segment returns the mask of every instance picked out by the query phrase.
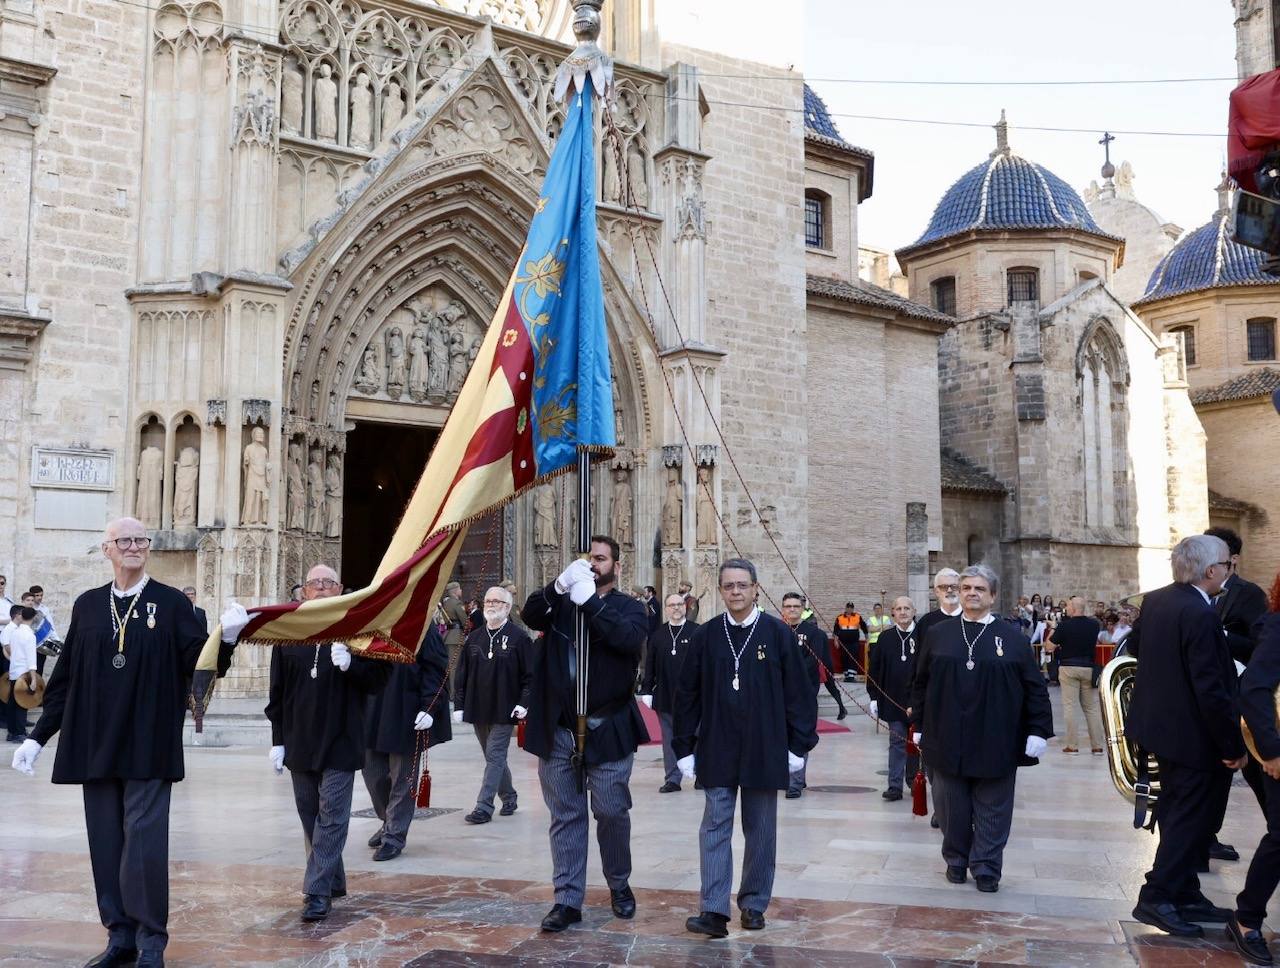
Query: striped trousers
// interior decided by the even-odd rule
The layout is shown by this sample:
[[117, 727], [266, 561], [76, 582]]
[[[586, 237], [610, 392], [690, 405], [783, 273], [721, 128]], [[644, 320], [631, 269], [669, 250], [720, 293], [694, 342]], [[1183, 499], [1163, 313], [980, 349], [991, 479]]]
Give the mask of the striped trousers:
[[701, 883], [701, 910], [729, 916], [733, 866], [732, 840], [735, 805], [740, 796], [745, 849], [737, 902], [739, 909], [764, 912], [770, 902], [776, 864], [776, 834], [777, 790], [728, 787], [704, 788], [705, 798], [704, 814], [699, 833]]
[[631, 871], [630, 830], [629, 811], [632, 805], [629, 784], [634, 758], [633, 753], [620, 760], [587, 767], [585, 791], [578, 791], [576, 772], [571, 761], [575, 739], [569, 730], [557, 727], [551, 757], [539, 758], [538, 773], [543, 797], [551, 817], [549, 834], [553, 866], [555, 903], [582, 909], [585, 894], [588, 845], [588, 792], [591, 813], [596, 819], [597, 838], [605, 881], [612, 890], [627, 886]]
[[947, 865], [966, 867], [976, 876], [989, 875], [999, 879], [1001, 875], [1003, 854], [1010, 832], [1014, 802], [1016, 771], [999, 778], [970, 778], [951, 775], [935, 768], [933, 772], [934, 804], [943, 834], [942, 855]]
[[366, 751], [366, 758], [362, 773], [375, 813], [382, 822], [381, 835], [382, 843], [395, 848], [404, 849], [407, 838], [407, 832], [415, 814], [414, 754], [381, 753], [370, 749]]
[[348, 831], [354, 782], [354, 772], [327, 769], [322, 772], [291, 771], [296, 807], [303, 827], [307, 858], [303, 889], [304, 893], [331, 897], [336, 893], [345, 895], [346, 883], [342, 855]]
[[494, 813], [494, 794], [501, 798], [503, 804], [516, 804], [517, 797], [508, 763], [508, 751], [515, 727], [510, 724], [474, 724], [474, 731], [485, 757], [485, 765], [480, 792], [476, 802], [476, 809], [490, 816]]

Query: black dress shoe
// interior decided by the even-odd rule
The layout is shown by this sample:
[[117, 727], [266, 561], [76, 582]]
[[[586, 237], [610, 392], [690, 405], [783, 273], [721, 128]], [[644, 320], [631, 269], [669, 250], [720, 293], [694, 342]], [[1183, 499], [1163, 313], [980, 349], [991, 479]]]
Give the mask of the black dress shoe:
[[998, 891], [999, 887], [999, 882], [998, 878], [992, 875], [975, 875], [975, 881], [978, 891], [986, 893], [994, 893]]
[[797, 799], [801, 797], [802, 791], [798, 789], [787, 789], [785, 796], [786, 799]]
[[1194, 923], [1198, 922], [1229, 923], [1233, 914], [1231, 910], [1215, 906], [1206, 899], [1194, 903], [1177, 905], [1178, 912], [1184, 920]]
[[337, 899], [347, 897], [347, 892], [345, 888], [336, 888], [331, 890], [331, 894], [330, 895], [331, 899]]
[[611, 908], [615, 916], [622, 919], [632, 919], [636, 912], [636, 903], [634, 895], [629, 886], [616, 890], [611, 889]]
[[935, 815], [931, 816], [930, 825], [932, 829], [940, 829], [940, 823], [937, 818], [935, 813]]
[[681, 792], [681, 784], [671, 782], [667, 781], [659, 788], [658, 792], [664, 794], [666, 793]]
[[1238, 924], [1233, 915], [1226, 923], [1225, 933], [1248, 962], [1259, 965], [1271, 965], [1275, 962], [1263, 935], [1260, 930], [1248, 928]]
[[899, 801], [903, 799], [903, 791], [899, 788], [888, 788], [882, 794], [882, 798], [888, 801]]
[[512, 816], [517, 810], [517, 804], [514, 800], [503, 804], [499, 811], [500, 816]]
[[691, 932], [706, 935], [713, 938], [724, 938], [728, 936], [727, 924], [729, 920], [727, 916], [705, 911], [694, 917], [689, 917], [686, 921], [686, 929]]
[[315, 922], [323, 920], [327, 917], [331, 909], [331, 899], [327, 896], [311, 894], [307, 894], [301, 917], [304, 922]]
[[570, 925], [581, 921], [581, 913], [580, 909], [570, 907], [566, 905], [556, 904], [541, 922], [541, 930], [545, 932], [556, 933], [564, 931]]
[[1136, 920], [1158, 928], [1171, 935], [1182, 937], [1204, 937], [1204, 930], [1198, 925], [1187, 921], [1179, 912], [1176, 906], [1171, 903], [1154, 904], [1140, 901], [1131, 912]]
[[837, 720], [842, 720], [846, 718], [848, 714], [847, 709], [842, 705], [837, 716]]
[[153, 950], [140, 950], [138, 956], [136, 963], [137, 968], [164, 968], [164, 960], [163, 951]]
[[483, 824], [491, 821], [491, 815], [477, 809], [464, 816], [465, 823], [474, 824]]
[[1237, 861], [1241, 858], [1238, 852], [1232, 845], [1221, 843], [1215, 840], [1209, 847], [1209, 857], [1213, 859], [1227, 861]]
[[380, 846], [382, 842], [382, 831], [380, 830], [371, 836], [367, 842], [368, 847], [372, 848], [376, 848]]
[[946, 878], [950, 883], [957, 884], [962, 884], [966, 883], [967, 877], [966, 868], [958, 865], [947, 865]]
[[84, 968], [117, 968], [117, 966], [125, 966], [134, 965], [138, 956], [137, 948], [127, 948], [109, 944], [106, 949], [85, 964]]
[[373, 855], [372, 860], [378, 862], [391, 860], [399, 856], [402, 852], [403, 848], [393, 846], [387, 843], [383, 843], [376, 851]]
[[750, 930], [762, 930], [765, 926], [765, 918], [763, 912], [751, 909], [742, 909], [740, 916], [740, 922], [743, 929]]

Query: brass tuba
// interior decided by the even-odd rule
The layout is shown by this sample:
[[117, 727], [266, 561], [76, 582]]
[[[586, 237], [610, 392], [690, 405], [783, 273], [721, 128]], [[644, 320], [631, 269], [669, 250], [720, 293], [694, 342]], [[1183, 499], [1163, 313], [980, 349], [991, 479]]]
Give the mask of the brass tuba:
[[[1125, 798], [1139, 807], [1134, 827], [1143, 827], [1143, 818], [1148, 810], [1153, 810], [1160, 791], [1158, 767], [1153, 756], [1146, 767], [1147, 783], [1139, 781], [1141, 755], [1135, 744], [1125, 736], [1125, 724], [1136, 676], [1138, 659], [1129, 655], [1110, 660], [1102, 671], [1099, 684], [1102, 716], [1107, 743], [1106, 751], [1112, 779], [1117, 789]], [[1137, 804], [1140, 794], [1143, 798], [1143, 804]]]

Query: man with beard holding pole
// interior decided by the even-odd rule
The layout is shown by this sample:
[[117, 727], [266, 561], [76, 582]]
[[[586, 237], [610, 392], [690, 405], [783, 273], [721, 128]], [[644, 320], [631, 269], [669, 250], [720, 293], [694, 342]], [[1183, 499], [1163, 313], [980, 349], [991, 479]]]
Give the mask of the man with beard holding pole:
[[[589, 791], [605, 879], [611, 891], [611, 907], [616, 917], [629, 919], [635, 916], [635, 897], [628, 883], [631, 871], [629, 783], [636, 749], [649, 737], [634, 698], [635, 674], [648, 633], [648, 618], [643, 604], [616, 589], [620, 550], [613, 537], [598, 535], [590, 538], [588, 560], [576, 559], [550, 584], [532, 593], [521, 611], [528, 628], [545, 633], [536, 650], [526, 734], [526, 750], [539, 758], [539, 780], [549, 813], [555, 904], [541, 923], [542, 931], [557, 933], [580, 921], [586, 881]], [[577, 753], [578, 687], [586, 687], [582, 754]], [[579, 614], [585, 619], [590, 640], [584, 651], [576, 648]], [[579, 652], [583, 653], [588, 668], [579, 668]], [[580, 511], [579, 523], [589, 519]]]
[[933, 771], [935, 805], [943, 834], [942, 850], [948, 882], [962, 884], [971, 870], [979, 891], [990, 893], [998, 891], [1004, 849], [1011, 828], [1017, 767], [1036, 762], [1053, 734], [1052, 711], [1046, 686], [1028, 641], [1019, 628], [991, 614], [998, 588], [998, 576], [984, 564], [967, 567], [959, 578], [963, 616], [931, 627], [918, 662], [912, 693], [912, 716]]
[[469, 634], [463, 645], [456, 674], [456, 708], [453, 714], [454, 721], [471, 723], [485, 759], [485, 768], [475, 808], [463, 818], [469, 824], [487, 823], [493, 818], [495, 794], [502, 800], [501, 816], [510, 816], [517, 810], [517, 797], [508, 763], [508, 753], [515, 722], [525, 718], [530, 704], [532, 643], [527, 633], [511, 619], [512, 597], [504, 587], [494, 586], [486, 591], [483, 603], [484, 625]]

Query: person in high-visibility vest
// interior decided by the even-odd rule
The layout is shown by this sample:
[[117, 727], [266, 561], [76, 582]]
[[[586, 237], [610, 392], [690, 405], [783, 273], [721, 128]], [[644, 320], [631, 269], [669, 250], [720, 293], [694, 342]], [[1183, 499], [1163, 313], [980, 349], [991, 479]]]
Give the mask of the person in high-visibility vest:
[[873, 608], [873, 614], [867, 621], [867, 629], [868, 651], [878, 640], [879, 635], [893, 624], [892, 618], [884, 613], [883, 605], [877, 601]]
[[866, 637], [868, 629], [866, 623], [858, 612], [853, 602], [847, 602], [843, 613], [837, 616], [833, 629], [833, 633], [838, 643], [846, 682], [853, 682], [856, 674], [863, 671], [858, 665], [861, 661], [861, 641]]

